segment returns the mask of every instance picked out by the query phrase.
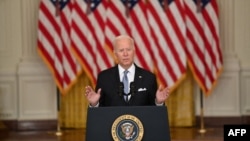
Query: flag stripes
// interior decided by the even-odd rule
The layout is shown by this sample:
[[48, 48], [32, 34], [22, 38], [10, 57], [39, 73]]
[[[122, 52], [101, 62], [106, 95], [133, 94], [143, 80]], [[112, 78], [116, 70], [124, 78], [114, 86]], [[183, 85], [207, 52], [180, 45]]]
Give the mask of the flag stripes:
[[107, 17], [105, 25], [105, 45], [109, 52], [112, 53], [113, 49], [112, 44], [112, 42], [116, 36], [123, 34], [131, 35], [130, 30], [130, 28], [128, 24], [126, 13], [125, 14], [126, 8], [124, 4], [121, 0], [112, 1], [114, 0], [110, 1], [109, 1], [106, 14]]
[[87, 15], [86, 10], [87, 12], [87, 4], [85, 1], [81, 0], [76, 0], [73, 6], [72, 23], [71, 39], [72, 45], [72, 49], [75, 55], [78, 59], [86, 73], [90, 79], [92, 83], [95, 83], [98, 71], [99, 70], [100, 70], [99, 66], [95, 65], [97, 64], [96, 55], [97, 50], [96, 48], [96, 44], [93, 31], [94, 31], [94, 28], [90, 20]]
[[194, 1], [185, 1], [185, 9], [187, 17], [187, 23], [186, 21], [187, 31], [187, 52], [189, 63], [196, 80], [203, 91], [204, 94], [209, 95], [214, 87], [217, 81], [217, 79], [222, 70], [222, 56], [220, 48], [219, 39], [219, 29], [218, 12], [218, 8], [216, 0], [201, 0], [201, 11], [196, 12], [198, 11], [195, 9], [199, 9], [199, 4]]
[[[176, 0], [169, 2], [167, 8], [164, 7], [164, 1], [150, 1], [148, 5], [148, 17], [149, 23], [151, 27], [151, 31], [154, 42], [157, 43], [157, 50], [154, 51], [156, 60], [155, 62], [158, 70], [157, 75], [161, 82], [162, 83], [170, 87], [174, 87], [179, 82], [182, 80], [186, 73], [186, 65], [187, 59], [185, 53], [185, 40], [186, 32], [184, 17], [184, 5], [182, 0]], [[165, 78], [168, 77], [168, 79]]]
[[150, 28], [148, 24], [146, 13], [146, 6], [144, 1], [140, 0], [135, 0], [133, 1], [128, 1], [129, 14], [127, 19], [129, 23], [131, 34], [135, 41], [136, 50], [135, 54], [136, 52], [135, 60], [137, 64], [148, 70], [153, 71], [154, 64], [152, 59], [153, 53], [151, 48], [155, 48], [152, 45], [150, 34]]
[[39, 8], [38, 31], [38, 52], [49, 67], [53, 75], [56, 82], [57, 86], [62, 94], [66, 94], [72, 85], [76, 82], [77, 76], [80, 73], [81, 69], [80, 65], [77, 62], [75, 58], [72, 54], [70, 50], [70, 36], [71, 14], [72, 6], [70, 1], [55, 1], [41, 0]]

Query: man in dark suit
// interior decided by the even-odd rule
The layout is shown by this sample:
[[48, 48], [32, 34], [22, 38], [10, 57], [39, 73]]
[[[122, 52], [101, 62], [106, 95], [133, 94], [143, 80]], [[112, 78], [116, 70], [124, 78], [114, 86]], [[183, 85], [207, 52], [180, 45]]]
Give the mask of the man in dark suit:
[[165, 89], [161, 84], [157, 90], [157, 84], [155, 75], [151, 72], [137, 66], [134, 62], [135, 51], [134, 40], [130, 37], [126, 35], [121, 35], [116, 37], [113, 43], [114, 54], [118, 63], [117, 65], [111, 68], [105, 70], [99, 73], [96, 87], [95, 92], [90, 86], [86, 86], [86, 92], [85, 94], [89, 102], [91, 107], [108, 106], [144, 106], [155, 105], [160, 106], [164, 105], [165, 101], [169, 95], [169, 89], [166, 87]]

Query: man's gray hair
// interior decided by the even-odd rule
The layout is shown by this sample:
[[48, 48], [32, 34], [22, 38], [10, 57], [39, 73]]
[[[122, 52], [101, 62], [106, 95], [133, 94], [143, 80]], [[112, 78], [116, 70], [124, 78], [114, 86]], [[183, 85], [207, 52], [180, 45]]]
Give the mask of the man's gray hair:
[[112, 43], [113, 47], [114, 51], [115, 51], [116, 44], [118, 40], [123, 39], [125, 38], [130, 40], [134, 48], [134, 39], [132, 38], [128, 35], [124, 35], [126, 34], [117, 36], [116, 37], [113, 41], [113, 45]]

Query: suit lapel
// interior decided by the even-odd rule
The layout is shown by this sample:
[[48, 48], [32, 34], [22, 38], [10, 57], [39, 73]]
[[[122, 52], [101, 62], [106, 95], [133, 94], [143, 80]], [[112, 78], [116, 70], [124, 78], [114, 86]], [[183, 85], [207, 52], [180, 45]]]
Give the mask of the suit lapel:
[[135, 76], [134, 80], [136, 89], [136, 93], [139, 87], [140, 88], [142, 86], [142, 82], [143, 78], [140, 68], [139, 69], [136, 65], [135, 74]]
[[120, 89], [120, 78], [119, 73], [118, 66], [117, 64], [114, 68], [114, 70], [111, 75], [113, 78], [114, 76], [114, 83], [110, 85], [117, 85], [115, 91], [113, 92], [118, 93], [119, 93]]
[[135, 87], [135, 92], [133, 97], [132, 95], [129, 101], [129, 103], [133, 105], [134, 101], [134, 96], [137, 95], [138, 91], [138, 87], [139, 89], [142, 85], [142, 80], [143, 78], [140, 68], [135, 65], [136, 66], [135, 69], [134, 83]]
[[114, 74], [111, 74], [115, 76], [115, 84], [119, 84], [120, 82], [120, 78], [119, 74], [118, 65], [116, 65], [114, 69]]
[[[117, 85], [117, 86], [114, 92], [116, 93], [114, 94], [119, 94], [120, 92], [119, 93], [120, 89], [119, 87], [121, 82], [120, 79], [120, 77], [118, 67], [118, 66], [117, 64], [114, 68], [114, 71], [112, 75], [114, 75], [115, 78], [114, 79], [115, 83], [113, 83]], [[123, 104], [125, 105], [126, 102], [125, 101], [123, 97], [123, 95], [119, 95]]]

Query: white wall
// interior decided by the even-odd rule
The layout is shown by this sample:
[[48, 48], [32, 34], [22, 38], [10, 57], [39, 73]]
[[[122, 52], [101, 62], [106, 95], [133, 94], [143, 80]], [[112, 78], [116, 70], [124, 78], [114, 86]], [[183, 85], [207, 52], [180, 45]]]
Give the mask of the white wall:
[[36, 43], [37, 33], [37, 21], [39, 0], [1, 0], [0, 3], [0, 53], [0, 119], [34, 120], [45, 119], [56, 119], [57, 114], [56, 105], [56, 87], [50, 73], [47, 68], [41, 60], [37, 53], [37, 47]]
[[[50, 73], [47, 68], [41, 60], [36, 51], [37, 23], [37, 13], [39, 0], [0, 0], [0, 87], [0, 119], [34, 120], [52, 119], [56, 119], [56, 87]], [[218, 81], [218, 85], [209, 97], [204, 97], [204, 112], [205, 116], [233, 116], [250, 115], [250, 87], [250, 39], [250, 17], [246, 15], [250, 12], [250, 0], [218, 0], [220, 11], [220, 25], [221, 43], [224, 59], [224, 70]], [[196, 86], [196, 114], [199, 115], [200, 103], [199, 90]]]

